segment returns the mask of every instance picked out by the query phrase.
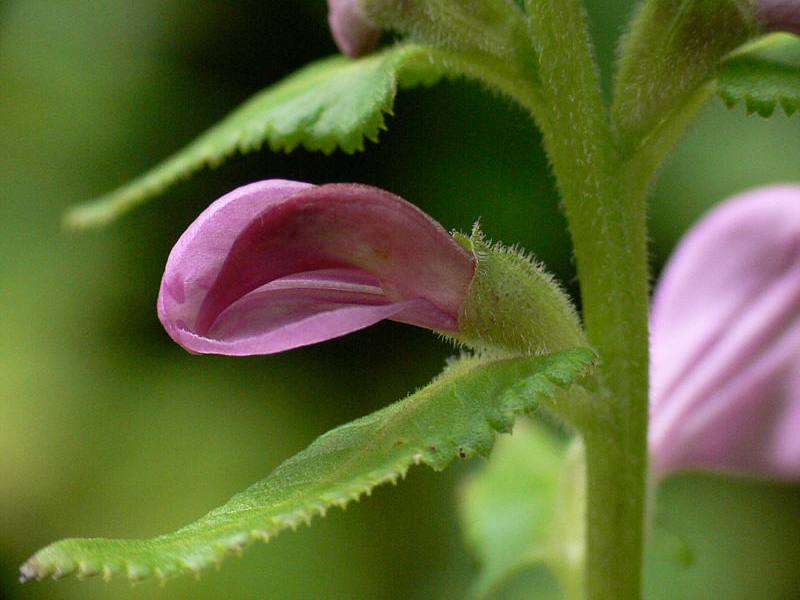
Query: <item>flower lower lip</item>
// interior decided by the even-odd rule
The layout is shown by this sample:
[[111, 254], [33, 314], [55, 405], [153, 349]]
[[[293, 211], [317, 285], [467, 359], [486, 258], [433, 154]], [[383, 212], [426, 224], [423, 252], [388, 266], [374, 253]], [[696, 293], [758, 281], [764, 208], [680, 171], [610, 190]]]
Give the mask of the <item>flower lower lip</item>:
[[[354, 269], [330, 269], [294, 274], [271, 281], [246, 294], [223, 310], [207, 328], [197, 328], [196, 333], [201, 336], [222, 337], [232, 321], [237, 321], [236, 315], [244, 316], [256, 312], [264, 313], [268, 311], [277, 318], [284, 314], [291, 314], [291, 308], [300, 309], [304, 306], [313, 307], [332, 306], [376, 306], [389, 304], [390, 300], [386, 296], [377, 279], [364, 272]], [[270, 324], [262, 319], [264, 327]]]
[[[201, 336], [183, 327], [173, 327], [172, 333], [180, 343], [196, 354], [216, 353], [233, 355], [271, 354], [328, 340], [372, 325], [387, 319], [403, 321], [403, 314], [412, 314], [416, 318], [421, 314], [436, 314], [436, 309], [427, 300], [418, 299], [395, 303], [365, 304], [339, 303], [322, 303], [306, 298], [289, 297], [284, 304], [272, 302], [268, 313], [261, 320], [249, 313], [247, 327], [241, 327], [241, 320], [228, 318], [222, 319], [207, 336]], [[448, 330], [455, 325], [442, 315], [439, 329]]]
[[[245, 295], [222, 311], [208, 329], [195, 331], [200, 336], [223, 340], [234, 337], [242, 337], [243, 332], [249, 329], [268, 331], [284, 327], [294, 321], [301, 321], [315, 314], [328, 313], [348, 307], [379, 307], [391, 304], [376, 280], [372, 284], [368, 275], [355, 270], [326, 270], [291, 275], [265, 284]], [[244, 323], [250, 324], [243, 328]]]
[[362, 271], [355, 269], [340, 269], [336, 270], [321, 270], [289, 275], [272, 281], [258, 289], [274, 291], [286, 290], [332, 292], [339, 292], [386, 297], [377, 279]]
[[[332, 317], [335, 313], [347, 310], [349, 318], [360, 312], [358, 318], [371, 319], [371, 315], [380, 316], [378, 320], [389, 319], [405, 321], [404, 314], [412, 322], [426, 321], [432, 329], [453, 330], [458, 326], [455, 321], [423, 298], [393, 303], [386, 295], [377, 279], [357, 269], [326, 269], [287, 276], [267, 283], [247, 294], [224, 310], [206, 331], [195, 331], [197, 335], [223, 341], [229, 338], [241, 338], [243, 333], [242, 322], [250, 322], [249, 328], [258, 331], [276, 330], [326, 312]], [[230, 335], [232, 331], [239, 331], [235, 336]]]

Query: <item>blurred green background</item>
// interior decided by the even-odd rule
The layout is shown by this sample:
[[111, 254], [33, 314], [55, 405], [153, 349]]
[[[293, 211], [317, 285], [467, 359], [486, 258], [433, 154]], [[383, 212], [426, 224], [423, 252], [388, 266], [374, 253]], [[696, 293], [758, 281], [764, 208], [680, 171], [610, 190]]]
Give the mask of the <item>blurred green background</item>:
[[[161, 271], [172, 244], [197, 213], [219, 195], [243, 183], [273, 176], [318, 182], [357, 181], [380, 185], [413, 201], [450, 228], [468, 229], [479, 216], [488, 236], [531, 249], [575, 292], [570, 248], [536, 130], [516, 107], [471, 83], [455, 82], [401, 94], [380, 144], [359, 155], [326, 157], [299, 151], [287, 156], [263, 152], [233, 160], [215, 172], [204, 172], [105, 230], [80, 234], [62, 232], [59, 218], [66, 207], [114, 188], [177, 149], [253, 93], [313, 59], [336, 52], [327, 32], [324, 0], [232, 0], [226, 3], [177, 0], [0, 0], [0, 530], [0, 598], [252, 598], [397, 599], [461, 598], [475, 566], [460, 537], [454, 503], [460, 477], [474, 465], [459, 465], [440, 475], [418, 468], [397, 488], [380, 489], [370, 499], [266, 545], [260, 544], [197, 582], [186, 576], [166, 585], [67, 581], [17, 585], [17, 567], [32, 551], [60, 537], [79, 535], [144, 537], [175, 529], [225, 501], [330, 428], [396, 400], [437, 373], [450, 350], [424, 331], [387, 323], [346, 338], [268, 358], [191, 357], [171, 343], [157, 321], [154, 307]], [[652, 201], [653, 262], [658, 268], [683, 231], [711, 204], [743, 188], [771, 181], [799, 179], [800, 119], [747, 117], [714, 101], [665, 169]], [[605, 82], [609, 82], [615, 42], [634, 4], [633, 0], [592, 0], [589, 5]]]

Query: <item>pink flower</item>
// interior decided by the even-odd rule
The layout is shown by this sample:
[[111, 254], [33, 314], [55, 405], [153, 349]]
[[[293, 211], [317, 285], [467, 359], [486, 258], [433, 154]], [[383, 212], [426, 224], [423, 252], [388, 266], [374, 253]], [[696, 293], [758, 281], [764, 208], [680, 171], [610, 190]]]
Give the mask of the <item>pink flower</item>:
[[758, 17], [766, 26], [769, 30], [776, 31], [786, 31], [800, 34], [800, 0], [759, 0], [758, 5]]
[[359, 6], [359, 0], [328, 0], [329, 12], [329, 24], [334, 40], [341, 51], [351, 57], [357, 57], [366, 54], [376, 46], [381, 34], [381, 30], [370, 22]]
[[371, 187], [352, 184], [313, 185], [283, 180], [268, 180], [241, 187], [212, 203], [179, 239], [168, 259], [158, 298], [158, 315], [171, 338], [191, 352], [236, 355], [269, 354], [337, 337], [387, 319], [454, 333], [476, 268], [475, 258], [427, 215], [396, 195]]
[[674, 253], [656, 290], [651, 317], [652, 379], [650, 444], [653, 468], [656, 474], [695, 468], [744, 473], [769, 478], [800, 479], [800, 185], [760, 188], [737, 197], [716, 208], [688, 233]]

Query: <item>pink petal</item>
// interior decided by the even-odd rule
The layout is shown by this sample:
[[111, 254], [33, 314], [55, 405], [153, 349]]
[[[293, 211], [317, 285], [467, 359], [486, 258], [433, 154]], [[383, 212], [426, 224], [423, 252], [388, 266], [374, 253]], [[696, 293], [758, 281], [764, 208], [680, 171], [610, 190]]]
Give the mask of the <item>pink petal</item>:
[[358, 0], [328, 0], [329, 10], [329, 24], [334, 40], [341, 51], [351, 57], [359, 57], [371, 51], [377, 45], [382, 31], [370, 22], [358, 5]]
[[404, 200], [376, 188], [346, 184], [318, 186], [275, 180], [252, 184], [238, 189], [212, 204], [186, 231], [170, 254], [162, 281], [158, 309], [163, 324], [174, 340], [192, 352], [242, 355], [272, 353], [340, 336], [386, 318], [444, 331], [457, 331], [460, 312], [475, 270], [474, 258], [451, 238], [435, 221]]
[[[800, 429], [800, 402], [796, 401], [787, 404], [786, 410], [777, 429], [772, 449], [775, 467], [778, 471], [786, 473], [788, 477], [796, 477], [800, 463], [800, 444], [797, 440]], [[794, 398], [800, 398], [800, 359], [791, 368], [790, 380], [787, 395]]]
[[770, 477], [800, 477], [800, 460], [793, 459], [800, 449], [800, 429], [786, 434], [787, 416], [797, 413], [800, 402], [797, 385], [791, 384], [800, 355], [800, 186], [780, 186], [753, 191], [725, 203], [708, 215], [684, 238], [671, 259], [655, 293], [651, 321], [651, 420], [650, 441], [654, 469], [660, 473], [689, 468], [705, 468], [742, 472]]
[[800, 33], [800, 1], [796, 0], [759, 0], [758, 5], [758, 18], [766, 25], [769, 30], [776, 31], [783, 31], [795, 33]]

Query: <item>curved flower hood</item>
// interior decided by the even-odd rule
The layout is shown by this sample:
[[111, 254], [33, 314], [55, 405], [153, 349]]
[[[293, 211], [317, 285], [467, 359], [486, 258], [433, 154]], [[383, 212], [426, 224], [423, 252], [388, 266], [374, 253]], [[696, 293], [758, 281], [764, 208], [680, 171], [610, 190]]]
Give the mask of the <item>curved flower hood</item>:
[[658, 474], [695, 468], [731, 471], [772, 478], [800, 479], [800, 186], [776, 186], [748, 192], [719, 206], [690, 231], [670, 260], [655, 293], [651, 319], [651, 419], [650, 441], [653, 469]]
[[238, 188], [210, 205], [179, 239], [168, 259], [158, 298], [158, 316], [173, 340], [192, 352], [234, 355], [269, 354], [337, 337], [387, 318], [445, 332], [457, 332], [460, 316], [475, 270], [475, 258], [432, 219], [405, 200], [377, 188], [353, 184], [314, 185], [284, 180], [268, 180]]

